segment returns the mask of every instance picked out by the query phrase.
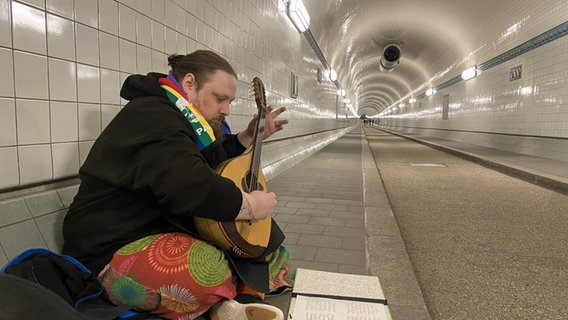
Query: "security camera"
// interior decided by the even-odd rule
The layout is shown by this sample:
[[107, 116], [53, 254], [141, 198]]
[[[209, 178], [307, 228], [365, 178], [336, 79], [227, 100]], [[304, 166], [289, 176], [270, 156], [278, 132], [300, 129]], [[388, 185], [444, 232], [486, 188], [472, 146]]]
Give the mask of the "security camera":
[[399, 45], [393, 44], [388, 44], [384, 49], [381, 57], [379, 63], [379, 68], [381, 72], [391, 72], [399, 63], [401, 55], [401, 49]]

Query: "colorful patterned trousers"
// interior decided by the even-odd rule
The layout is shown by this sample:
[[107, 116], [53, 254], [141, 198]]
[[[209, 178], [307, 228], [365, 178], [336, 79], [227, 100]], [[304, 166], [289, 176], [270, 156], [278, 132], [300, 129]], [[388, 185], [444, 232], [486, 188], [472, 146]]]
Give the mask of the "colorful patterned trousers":
[[[100, 274], [99, 277], [111, 302], [117, 305], [129, 305], [134, 310], [140, 310], [150, 312], [164, 318], [184, 320], [196, 318], [205, 312], [213, 305], [223, 299], [233, 299], [237, 294], [237, 285], [227, 259], [222, 251], [206, 242], [182, 233], [168, 233], [149, 236], [133, 242], [123, 247], [115, 253], [111, 261]], [[275, 291], [290, 284], [286, 278], [290, 268], [290, 259], [284, 247], [269, 255], [270, 290]]]

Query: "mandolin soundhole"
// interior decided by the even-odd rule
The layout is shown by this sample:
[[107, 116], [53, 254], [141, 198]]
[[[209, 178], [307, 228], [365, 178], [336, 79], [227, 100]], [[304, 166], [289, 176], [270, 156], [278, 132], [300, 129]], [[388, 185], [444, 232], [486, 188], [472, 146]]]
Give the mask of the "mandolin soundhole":
[[242, 190], [247, 193], [249, 193], [256, 190], [262, 191], [264, 190], [263, 185], [259, 183], [258, 178], [254, 177], [253, 176], [250, 171], [248, 171], [241, 181]]

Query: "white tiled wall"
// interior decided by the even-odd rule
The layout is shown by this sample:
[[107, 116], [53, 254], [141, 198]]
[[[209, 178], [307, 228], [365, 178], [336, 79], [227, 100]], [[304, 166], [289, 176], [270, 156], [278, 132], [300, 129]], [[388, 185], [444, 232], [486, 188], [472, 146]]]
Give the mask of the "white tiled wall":
[[[292, 121], [287, 129], [272, 139], [288, 138], [348, 126], [344, 122], [335, 120], [335, 91], [331, 83], [317, 84], [316, 73], [319, 63], [308, 43], [278, 11], [275, 1], [135, 0], [0, 0], [0, 67], [4, 74], [0, 81], [0, 192], [75, 176], [95, 139], [126, 102], [119, 97], [120, 85], [130, 73], [167, 72], [167, 54], [185, 53], [200, 49], [209, 49], [219, 53], [232, 63], [239, 76], [238, 98], [232, 107], [229, 123], [235, 132], [244, 128], [257, 108], [248, 93], [248, 82], [255, 76], [262, 78], [268, 92], [268, 103], [288, 107], [286, 117]], [[266, 163], [274, 163], [294, 153], [294, 144], [272, 143]], [[289, 98], [290, 71], [299, 75], [299, 96], [297, 100]]]
[[[467, 81], [463, 81], [439, 91], [435, 95], [421, 99], [415, 103], [399, 109], [392, 115], [381, 119], [381, 125], [407, 130], [420, 130], [421, 133], [509, 151], [568, 161], [568, 37], [565, 36], [488, 70]], [[510, 69], [522, 64], [522, 79], [509, 81]], [[447, 120], [442, 120], [442, 103], [444, 95], [449, 95], [449, 115]]]

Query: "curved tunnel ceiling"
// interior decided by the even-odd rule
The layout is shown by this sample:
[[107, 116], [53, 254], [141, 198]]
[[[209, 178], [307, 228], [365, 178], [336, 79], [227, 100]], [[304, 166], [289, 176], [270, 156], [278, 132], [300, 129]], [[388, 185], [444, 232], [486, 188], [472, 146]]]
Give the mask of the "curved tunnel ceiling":
[[[460, 74], [463, 70], [486, 61], [568, 20], [568, 0], [506, 0], [501, 1], [487, 0], [441, 0], [435, 1], [413, 0], [303, 0], [311, 18], [310, 30], [331, 67], [337, 71], [339, 84], [345, 88], [352, 103], [358, 110], [358, 114], [376, 115], [388, 108], [421, 94], [429, 87], [438, 85]], [[390, 43], [399, 45], [402, 51], [399, 65], [390, 73], [379, 72], [379, 60], [384, 47]]]

